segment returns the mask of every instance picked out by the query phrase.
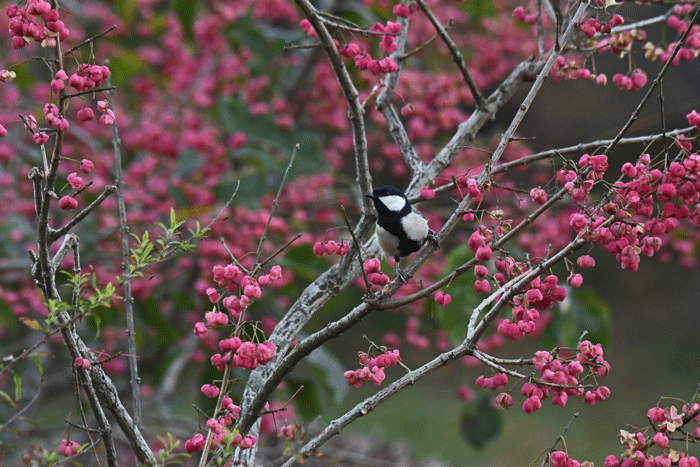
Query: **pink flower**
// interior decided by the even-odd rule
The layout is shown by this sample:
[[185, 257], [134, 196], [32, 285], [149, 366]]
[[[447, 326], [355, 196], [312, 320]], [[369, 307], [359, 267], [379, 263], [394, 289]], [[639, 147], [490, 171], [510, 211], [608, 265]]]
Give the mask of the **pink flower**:
[[488, 246], [482, 246], [476, 250], [475, 257], [476, 261], [488, 261], [492, 256], [492, 251], [490, 247]]
[[576, 273], [578, 274], [572, 274], [567, 278], [567, 282], [571, 287], [576, 288], [580, 287], [582, 284], [583, 280], [581, 274]]
[[0, 125], [0, 137], [2, 137], [6, 136], [8, 132], [6, 128], [1, 124]]
[[523, 411], [528, 414], [529, 414], [541, 408], [542, 407], [540, 399], [537, 395], [532, 395], [524, 401], [523, 406]]
[[194, 333], [201, 339], [207, 338], [208, 330], [206, 326], [203, 322], [197, 322], [194, 326]]
[[405, 18], [409, 17], [411, 13], [411, 10], [409, 6], [405, 5], [398, 4], [393, 7], [392, 11], [394, 15]]
[[60, 444], [58, 449], [58, 453], [66, 457], [72, 456], [79, 452], [82, 448], [80, 444], [76, 442], [67, 440], [68, 439], [63, 439]]
[[64, 89], [65, 85], [63, 81], [59, 79], [55, 79], [57, 80], [52, 80], [50, 83], [50, 87], [52, 91], [57, 93]]
[[77, 113], [77, 117], [80, 122], [83, 122], [91, 120], [94, 118], [94, 114], [91, 108], [89, 107], [84, 107], [84, 108], [78, 111]]
[[366, 261], [363, 265], [364, 270], [368, 274], [373, 273], [380, 272], [381, 264], [380, 260], [377, 258], [373, 258], [371, 259]]
[[582, 268], [590, 268], [595, 266], [595, 261], [592, 257], [588, 255], [580, 256], [577, 260], [577, 264]]
[[692, 113], [687, 114], [686, 117], [690, 125], [694, 125], [696, 128], [700, 129], [700, 114], [698, 114], [696, 110], [694, 110], [690, 112]]
[[435, 196], [435, 190], [429, 188], [425, 186], [421, 188], [420, 193], [423, 198], [427, 200], [433, 199]]
[[79, 169], [80, 167], [81, 172], [86, 173], [84, 174], [89, 174], [94, 167], [94, 163], [91, 161], [86, 159], [82, 159], [81, 163]]
[[496, 397], [495, 401], [497, 406], [503, 409], [507, 409], [513, 406], [514, 402], [513, 398], [510, 394], [506, 393], [501, 393]]
[[242, 342], [239, 337], [234, 336], [230, 338], [221, 340], [219, 343], [219, 347], [222, 352], [226, 352], [232, 350], [237, 350], [241, 346]]
[[67, 178], [67, 180], [71, 186], [74, 190], [79, 190], [85, 187], [85, 183], [81, 177], [77, 176], [77, 172], [72, 172], [74, 173], [69, 174]]
[[207, 321], [207, 325], [210, 327], [222, 325], [227, 325], [229, 320], [228, 316], [224, 313], [220, 312], [208, 312], [204, 314]]
[[112, 110], [107, 108], [101, 116], [99, 120], [100, 123], [104, 125], [110, 125], [114, 122], [116, 118]]
[[49, 137], [45, 132], [39, 132], [34, 134], [33, 134], [32, 138], [37, 145], [42, 145], [46, 143], [48, 141]]
[[475, 281], [474, 285], [474, 289], [475, 293], [483, 293], [487, 294], [491, 292], [491, 287], [489, 281], [484, 279], [485, 280], [479, 280]]
[[84, 369], [88, 369], [92, 366], [91, 365], [90, 361], [86, 358], [82, 357], [79, 357], [75, 359], [74, 364], [76, 368]]
[[480, 265], [476, 265], [474, 269], [474, 273], [475, 277], [479, 278], [483, 278], [487, 276], [488, 274], [488, 269], [486, 266]]
[[447, 306], [451, 301], [451, 296], [448, 294], [441, 291], [436, 292], [436, 293], [434, 298], [436, 303], [442, 306]]
[[216, 303], [220, 300], [220, 295], [218, 291], [214, 288], [213, 287], [209, 287], [205, 292], [209, 299], [211, 303]]
[[69, 211], [76, 208], [78, 204], [77, 200], [69, 196], [63, 196], [59, 201], [59, 207], [64, 210]]
[[215, 398], [219, 395], [220, 389], [217, 387], [213, 385], [209, 384], [206, 384], [201, 387], [201, 391], [206, 397], [211, 398]]
[[187, 440], [185, 444], [185, 448], [187, 453], [198, 452], [203, 450], [206, 443], [205, 437], [201, 434], [197, 432], [191, 439]]
[[668, 445], [669, 441], [667, 436], [660, 432], [658, 432], [654, 435], [653, 439], [654, 443], [663, 449], [665, 449]]
[[536, 204], [541, 205], [545, 203], [548, 200], [548, 196], [546, 192], [542, 189], [538, 187], [539, 188], [534, 188], [530, 191], [530, 195], [532, 199]]

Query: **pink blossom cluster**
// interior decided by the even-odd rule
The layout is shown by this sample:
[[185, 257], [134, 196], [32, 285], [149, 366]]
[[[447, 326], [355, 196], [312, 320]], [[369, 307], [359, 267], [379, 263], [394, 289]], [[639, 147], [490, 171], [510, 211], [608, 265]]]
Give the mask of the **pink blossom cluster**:
[[348, 370], [343, 374], [348, 384], [359, 388], [363, 382], [370, 381], [375, 385], [379, 386], [385, 378], [385, 374], [384, 369], [396, 365], [401, 359], [399, 351], [400, 350], [396, 349], [379, 355], [375, 357], [369, 357], [368, 353], [360, 352], [358, 353], [360, 364], [365, 365], [361, 368], [356, 370]]
[[[100, 86], [106, 80], [110, 77], [111, 73], [108, 67], [101, 65], [92, 65], [85, 63], [83, 63], [78, 66], [77, 72], [72, 74], [68, 79], [69, 85], [78, 91], [88, 91]], [[57, 73], [57, 78], [59, 77]]]
[[264, 365], [270, 362], [274, 358], [275, 352], [275, 345], [266, 340], [262, 343], [255, 343], [248, 341], [242, 341], [236, 336], [230, 338], [224, 339], [219, 342], [219, 348], [224, 354], [215, 353], [211, 358], [211, 364], [216, 367], [219, 371], [223, 371], [227, 363], [231, 360], [232, 366], [253, 370], [260, 365]]
[[350, 248], [349, 244], [341, 241], [340, 243], [333, 240], [329, 240], [322, 242], [315, 242], [312, 248], [314, 253], [319, 256], [323, 256], [325, 254], [331, 255], [336, 254], [340, 256], [343, 256], [348, 253]]
[[[569, 220], [570, 225], [587, 240], [602, 246], [614, 255], [623, 268], [632, 271], [637, 270], [640, 260], [640, 255], [653, 256], [660, 250], [665, 238], [680, 227], [680, 222], [687, 218], [695, 227], [700, 226], [700, 181], [700, 155], [693, 153], [670, 163], [665, 171], [654, 167], [648, 154], [642, 155], [636, 164], [625, 163], [620, 171], [631, 180], [615, 182], [615, 199], [602, 206], [601, 210], [579, 212], [571, 214]], [[630, 223], [632, 219], [644, 228], [638, 228]], [[655, 214], [655, 203], [658, 203], [660, 214]], [[610, 225], [602, 226], [607, 221]]]
[[[42, 47], [52, 47], [56, 45], [56, 36], [62, 42], [68, 37], [69, 31], [60, 17], [58, 9], [53, 9], [48, 1], [42, 0], [28, 0], [24, 6], [18, 7], [13, 4], [8, 5], [5, 10], [6, 15], [10, 18], [9, 29], [12, 36], [12, 46], [16, 49], [21, 48], [33, 41], [41, 43]], [[37, 22], [38, 18], [42, 19], [44, 24]]]
[[[268, 274], [264, 274], [255, 279], [244, 273], [239, 266], [232, 263], [226, 266], [214, 265], [213, 270], [213, 278], [219, 287], [230, 294], [221, 300], [221, 295], [218, 289], [211, 287], [207, 288], [205, 292], [211, 303], [215, 304], [221, 301], [224, 308], [233, 319], [237, 320], [245, 309], [249, 307], [255, 300], [261, 297], [263, 288], [271, 285], [282, 278], [282, 268], [278, 265], [273, 266]], [[208, 325], [219, 325], [228, 324], [228, 318], [224, 319], [218, 315], [226, 315], [219, 311], [209, 316], [217, 322]]]
[[[653, 425], [653, 435], [646, 431], [638, 431], [630, 433], [622, 429], [618, 437], [626, 449], [620, 458], [614, 455], [607, 456], [604, 463], [605, 467], [642, 467], [648, 465], [690, 467], [698, 467], [698, 459], [683, 452], [669, 448], [670, 435], [672, 436], [685, 425], [684, 420], [685, 415], [691, 413], [695, 414], [700, 405], [696, 403], [691, 406], [684, 405], [679, 413], [675, 406], [663, 408], [657, 407], [650, 408], [647, 413], [647, 417]], [[649, 451], [654, 446], [661, 449], [661, 453], [654, 456]], [[700, 427], [696, 426], [691, 435], [697, 438], [700, 434]], [[695, 415], [691, 420], [696, 425], [700, 424], [700, 416]]]
[[389, 277], [381, 272], [381, 261], [377, 258], [371, 258], [363, 263], [363, 268], [371, 285], [376, 286], [382, 287], [386, 285], [389, 281]]
[[[535, 367], [540, 373], [540, 378], [526, 382], [521, 388], [521, 394], [526, 398], [523, 403], [523, 411], [528, 414], [540, 409], [542, 405], [541, 401], [552, 395], [552, 404], [565, 407], [569, 396], [579, 396], [584, 395], [584, 402], [592, 405], [609, 397], [610, 391], [606, 386], [597, 386], [595, 390], [589, 390], [585, 392], [581, 384], [582, 380], [589, 376], [602, 377], [608, 374], [610, 366], [603, 358], [603, 350], [600, 344], [593, 345], [590, 341], [585, 340], [579, 344], [576, 355], [572, 358], [566, 359], [552, 352], [540, 351], [536, 352], [532, 362]], [[480, 376], [476, 384], [483, 388], [495, 389], [507, 385], [507, 378], [503, 373], [490, 378]], [[496, 399], [496, 405], [503, 408], [510, 408], [514, 403], [512, 396], [508, 393], [500, 393]], [[587, 372], [584, 367], [589, 367]]]
[[550, 461], [551, 467], [580, 467], [581, 463], [563, 451], [555, 451], [550, 454]]
[[[227, 395], [223, 397], [221, 409], [221, 415], [216, 418], [210, 418], [206, 423], [207, 427], [212, 431], [212, 445], [210, 449], [215, 449], [222, 446], [226, 446], [232, 448], [237, 447], [241, 449], [250, 449], [257, 441], [257, 437], [250, 435], [244, 437], [239, 433], [233, 429], [234, 423], [240, 414], [241, 408], [233, 403], [232, 399]], [[187, 453], [199, 452], [203, 451], [206, 444], [206, 437], [200, 433], [196, 433], [192, 438], [186, 441], [185, 445], [185, 449]], [[209, 387], [201, 389], [209, 398], [215, 391], [218, 395], [218, 388], [213, 392], [210, 385], [204, 385]]]
[[70, 457], [73, 456], [81, 451], [82, 447], [79, 443], [66, 439], [62, 439], [58, 449], [58, 453], [66, 457]]
[[[514, 340], [526, 335], [534, 334], [538, 327], [540, 312], [552, 308], [554, 304], [563, 301], [566, 297], [566, 289], [558, 285], [559, 278], [554, 275], [549, 275], [543, 280], [538, 276], [528, 285], [524, 293], [513, 298], [514, 307], [512, 309], [513, 321], [505, 319], [498, 324], [498, 332], [504, 336]], [[497, 282], [506, 281], [503, 273], [495, 274]], [[512, 260], [508, 258], [505, 262], [509, 264]]]
[[613, 81], [620, 89], [628, 91], [635, 91], [640, 89], [646, 85], [647, 81], [647, 75], [643, 70], [639, 68], [635, 68], [630, 74], [629, 76], [620, 74], [613, 75]]
[[[58, 204], [60, 209], [67, 211], [74, 209], [78, 206], [78, 202], [74, 194], [62, 196], [59, 200]], [[67, 176], [67, 180], [72, 189], [77, 192], [85, 188], [86, 184], [83, 178], [77, 175], [77, 172], [72, 172]], [[82, 173], [89, 174], [94, 167], [94, 163], [87, 159], [83, 159], [80, 164], [79, 168]]]

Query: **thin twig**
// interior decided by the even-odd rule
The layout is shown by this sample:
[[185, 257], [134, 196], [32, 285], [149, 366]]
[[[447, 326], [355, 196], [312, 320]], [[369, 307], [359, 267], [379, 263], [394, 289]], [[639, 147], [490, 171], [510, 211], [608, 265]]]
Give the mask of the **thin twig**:
[[[129, 230], [126, 210], [121, 150], [121, 142], [118, 131], [116, 117], [112, 123], [112, 145], [114, 156], [115, 179], [117, 187], [117, 199], [121, 241], [123, 278], [122, 283], [124, 294], [124, 302], [126, 318], [126, 329], [128, 353], [133, 356], [128, 358], [133, 411], [134, 424], [139, 428], [141, 423], [141, 403], [138, 370], [138, 363], [135, 339], [135, 334], [133, 300], [131, 292], [131, 280], [129, 258]], [[110, 107], [115, 112], [114, 93], [110, 89], [107, 93]], [[111, 77], [106, 80], [107, 87], [111, 87]], [[105, 65], [109, 67], [109, 61], [105, 61]]]
[[295, 159], [300, 149], [300, 145], [296, 144], [291, 154], [290, 160], [284, 173], [276, 196], [269, 214], [267, 222], [259, 241], [253, 264], [254, 264], [251, 273], [254, 276], [258, 269], [258, 262], [264, 242], [265, 242], [267, 233], [273, 217], [279, 204], [279, 200], [287, 180], [287, 178], [292, 168]]
[[484, 106], [484, 99], [475, 82], [471, 74], [467, 68], [462, 55], [458, 48], [447, 33], [445, 29], [440, 23], [424, 0], [415, 0], [434, 27], [448, 48], [455, 62], [471, 92], [478, 108]]

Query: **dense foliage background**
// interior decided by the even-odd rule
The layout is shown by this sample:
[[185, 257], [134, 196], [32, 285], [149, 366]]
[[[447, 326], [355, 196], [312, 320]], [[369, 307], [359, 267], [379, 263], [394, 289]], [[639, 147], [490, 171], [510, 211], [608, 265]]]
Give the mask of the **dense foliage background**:
[[[462, 53], [478, 98], [419, 2], [314, 1], [331, 35], [365, 112], [355, 117], [324, 37], [319, 38], [299, 0], [236, 1], [146, 0], [11, 2], [0, 19], [0, 129], [7, 132], [0, 140], [0, 344], [2, 348], [0, 452], [10, 460], [52, 465], [63, 440], [75, 440], [89, 451], [93, 442], [78, 426], [93, 423], [73, 354], [65, 350], [61, 312], [70, 312], [73, 327], [95, 353], [84, 355], [111, 377], [131, 413], [130, 359], [122, 259], [128, 256], [144, 438], [154, 452], [168, 445], [167, 432], [182, 443], [172, 451], [180, 454], [195, 432], [205, 435], [214, 404], [199, 388], [223, 378], [209, 361], [233, 331], [261, 344], [322, 273], [355, 260], [355, 274], [328, 301], [295, 338], [301, 341], [364, 303], [366, 286], [358, 261], [336, 253], [332, 243], [355, 244], [349, 228], [366, 234], [373, 220], [363, 204], [363, 175], [375, 186], [390, 184], [407, 190], [437, 232], [445, 226], [462, 199], [478, 199], [456, 215], [466, 215], [393, 298], [419, 293], [468, 263], [468, 271], [444, 285], [452, 300], [443, 307], [432, 293], [396, 309], [380, 309], [360, 320], [352, 330], [316, 349], [288, 374], [267, 409], [285, 409], [263, 416], [259, 446], [266, 456], [291, 455], [331, 421], [377, 391], [376, 385], [349, 386], [343, 373], [361, 367], [356, 354], [374, 344], [400, 349], [403, 363], [412, 370], [459, 344], [466, 337], [468, 316], [498, 285], [499, 260], [531, 269], [571, 243], [577, 234], [570, 214], [585, 212], [610, 193], [625, 163], [638, 164], [645, 153], [666, 178], [672, 161], [693, 160], [697, 130], [700, 36], [695, 3], [594, 3], [572, 24], [578, 2], [561, 2], [536, 14], [538, 2], [427, 1], [427, 5]], [[697, 216], [695, 195], [660, 195], [649, 218], [680, 220], [658, 236], [661, 245], [628, 261], [621, 252], [590, 244], [541, 275], [556, 275], [568, 298], [546, 304], [530, 336], [511, 340], [496, 330], [510, 311], [502, 313], [479, 341], [479, 349], [502, 357], [531, 359], [536, 351], [558, 349], [570, 359], [583, 338], [602, 345], [611, 372], [594, 383], [610, 388], [611, 397], [590, 406], [572, 396], [563, 408], [546, 406], [530, 415], [519, 410], [525, 400], [514, 377], [503, 391], [512, 391], [516, 406], [505, 413], [493, 407], [494, 392], [476, 387], [478, 375], [494, 376], [470, 354], [398, 394], [352, 425], [321, 459], [356, 465], [380, 457], [385, 441], [407, 438], [417, 456], [478, 465], [530, 464], [551, 447], [577, 411], [565, 435], [570, 456], [602, 465], [606, 455], [621, 456], [619, 430], [648, 426], [647, 408], [683, 404], [658, 398], [664, 394], [688, 400], [697, 388]], [[64, 308], [48, 301], [29, 251], [38, 256], [36, 181], [29, 176], [57, 146], [61, 156], [49, 219], [55, 230], [97, 200], [95, 208], [70, 231], [78, 237], [83, 284], [74, 299], [76, 255], [62, 256], [56, 282]], [[235, 328], [216, 326], [204, 316], [226, 291], [214, 272], [233, 260], [246, 270], [270, 276]], [[482, 262], [489, 276], [473, 276], [479, 252], [469, 244], [476, 230], [500, 238], [539, 208], [533, 187], [560, 201]], [[570, 24], [569, 41], [507, 147], [498, 148], [556, 40]], [[480, 113], [490, 96], [499, 96], [497, 108], [463, 140], [437, 174], [426, 169], [453, 144], [453, 135]], [[635, 145], [608, 146], [628, 120], [669, 58], [673, 64], [624, 137], [655, 135]], [[122, 253], [118, 197], [108, 190], [120, 178], [113, 140], [117, 130], [131, 252]], [[19, 8], [39, 10], [60, 11], [61, 25], [34, 14], [37, 30], [13, 23]], [[250, 370], [233, 368], [229, 394], [241, 406]], [[114, 425], [119, 463], [135, 463], [129, 443]], [[579, 161], [583, 154], [606, 154], [605, 171]], [[359, 438], [368, 450], [364, 459], [345, 457]], [[509, 90], [503, 84], [528, 62], [533, 67]], [[566, 189], [560, 170], [580, 173], [575, 189]], [[103, 453], [97, 440], [98, 456], [83, 453], [72, 460], [92, 466]], [[622, 201], [630, 226], [647, 222]], [[666, 204], [689, 206], [689, 213], [662, 215]], [[594, 191], [579, 183], [590, 172], [600, 173]], [[282, 426], [296, 426], [298, 437], [276, 438]], [[494, 153], [511, 169], [490, 173]], [[690, 28], [681, 53], [670, 59], [676, 42]], [[371, 239], [363, 251], [363, 261], [379, 252]], [[386, 385], [404, 374], [399, 367], [388, 369]], [[575, 257], [595, 257], [595, 268], [585, 269]], [[396, 121], [390, 120], [382, 107], [395, 107]], [[393, 278], [393, 265], [383, 260], [383, 271]], [[61, 62], [57, 61], [55, 35], [59, 35]], [[56, 255], [62, 242], [57, 238], [50, 251]], [[488, 293], [475, 281], [489, 281]], [[189, 465], [197, 459], [173, 456]], [[39, 126], [28, 132], [33, 115]]]

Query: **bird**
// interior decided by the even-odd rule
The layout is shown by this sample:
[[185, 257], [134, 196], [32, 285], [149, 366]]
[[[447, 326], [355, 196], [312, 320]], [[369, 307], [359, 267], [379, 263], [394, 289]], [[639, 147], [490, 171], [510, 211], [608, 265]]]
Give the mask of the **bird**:
[[419, 250], [428, 240], [432, 241], [438, 250], [441, 246], [433, 231], [429, 228], [428, 223], [421, 213], [411, 206], [405, 194], [397, 188], [392, 186], [380, 186], [370, 193], [364, 195], [372, 200], [377, 211], [376, 232], [379, 244], [384, 252], [393, 258], [396, 264], [396, 278], [403, 283], [407, 283], [406, 278], [400, 268], [400, 259]]

